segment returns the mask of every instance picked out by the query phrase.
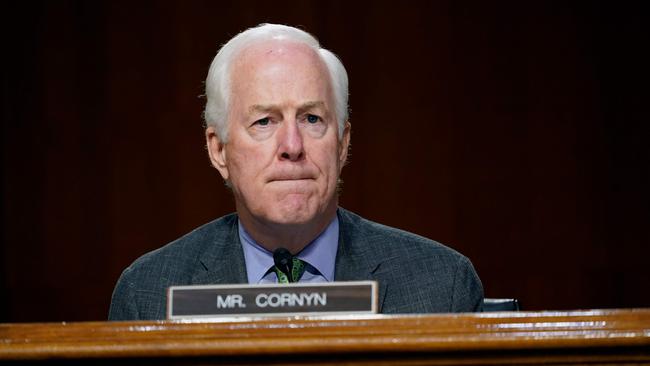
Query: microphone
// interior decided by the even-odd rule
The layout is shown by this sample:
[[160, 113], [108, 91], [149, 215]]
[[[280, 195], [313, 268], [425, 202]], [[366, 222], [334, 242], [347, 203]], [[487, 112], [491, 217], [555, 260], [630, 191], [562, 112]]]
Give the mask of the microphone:
[[277, 248], [273, 253], [273, 257], [275, 266], [282, 272], [287, 276], [289, 282], [293, 282], [292, 276], [291, 274], [292, 270], [293, 262], [292, 260], [293, 256], [287, 249], [283, 248]]

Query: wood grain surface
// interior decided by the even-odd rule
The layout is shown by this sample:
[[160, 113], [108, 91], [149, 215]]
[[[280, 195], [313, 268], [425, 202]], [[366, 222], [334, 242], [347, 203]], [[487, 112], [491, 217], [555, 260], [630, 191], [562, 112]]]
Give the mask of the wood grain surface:
[[70, 363], [120, 363], [213, 364], [440, 364], [550, 364], [592, 363], [597, 364], [650, 363], [650, 309], [594, 310], [579, 311], [387, 316], [383, 315], [344, 317], [292, 317], [257, 319], [235, 319], [207, 322], [102, 322], [11, 324], [0, 324], [0, 361], [50, 361]]

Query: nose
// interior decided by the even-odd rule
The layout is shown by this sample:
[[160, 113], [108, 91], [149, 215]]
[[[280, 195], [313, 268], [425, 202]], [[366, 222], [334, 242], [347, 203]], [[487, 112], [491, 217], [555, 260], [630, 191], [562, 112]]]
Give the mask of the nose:
[[297, 161], [302, 160], [305, 156], [302, 133], [296, 121], [286, 121], [281, 128], [279, 135], [278, 133], [279, 143], [278, 156], [280, 160]]

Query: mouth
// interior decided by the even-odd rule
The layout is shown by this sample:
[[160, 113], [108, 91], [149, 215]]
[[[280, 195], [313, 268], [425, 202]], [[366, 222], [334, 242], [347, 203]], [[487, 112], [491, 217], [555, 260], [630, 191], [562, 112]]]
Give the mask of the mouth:
[[305, 183], [316, 181], [318, 174], [317, 170], [310, 167], [291, 167], [291, 169], [286, 167], [282, 167], [279, 169], [273, 169], [266, 177], [266, 183], [274, 183], [272, 182], [280, 183], [292, 183], [296, 184]]
[[291, 182], [310, 181], [315, 180], [315, 178], [307, 177], [279, 177], [271, 179], [267, 182], [271, 183], [274, 182]]

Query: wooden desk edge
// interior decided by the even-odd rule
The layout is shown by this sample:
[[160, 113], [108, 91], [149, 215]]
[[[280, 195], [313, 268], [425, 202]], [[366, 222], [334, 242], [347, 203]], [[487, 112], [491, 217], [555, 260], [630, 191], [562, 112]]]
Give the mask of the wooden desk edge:
[[347, 316], [327, 317], [292, 317], [194, 322], [168, 321], [49, 323], [0, 324], [0, 360], [21, 360], [55, 358], [81, 358], [223, 356], [253, 357], [265, 355], [278, 356], [285, 354], [320, 355], [367, 353], [379, 352], [384, 354], [413, 353], [485, 352], [517, 352], [534, 350], [623, 349], [650, 357], [650, 309], [554, 311], [503, 313]]

